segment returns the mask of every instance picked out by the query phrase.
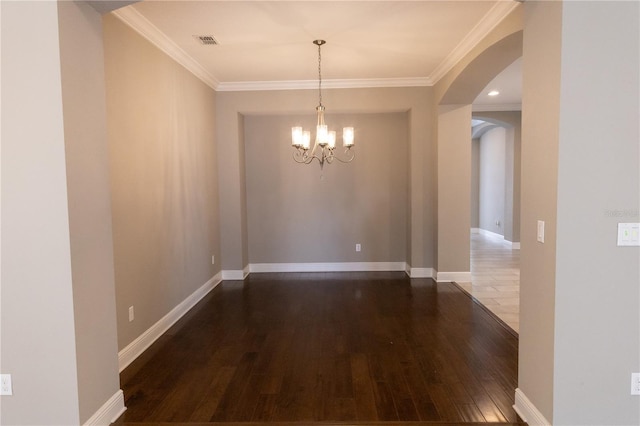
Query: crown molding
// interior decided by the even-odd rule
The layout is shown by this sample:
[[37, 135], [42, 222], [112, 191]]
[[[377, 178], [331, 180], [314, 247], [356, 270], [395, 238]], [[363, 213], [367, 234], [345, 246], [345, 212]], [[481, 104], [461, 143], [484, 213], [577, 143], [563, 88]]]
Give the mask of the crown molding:
[[[421, 87], [433, 85], [430, 79], [426, 78], [387, 78], [383, 79], [333, 79], [327, 80], [323, 79], [322, 84], [323, 89], [364, 88], [403, 87]], [[288, 81], [258, 81], [236, 82], [220, 82], [215, 90], [219, 91], [255, 91], [278, 90], [301, 90], [318, 89], [318, 80], [290, 80]]]
[[511, 104], [472, 104], [472, 112], [491, 112], [512, 111], [522, 111], [522, 103], [513, 103]]
[[112, 12], [115, 16], [142, 36], [181, 65], [214, 90], [216, 90], [219, 84], [217, 79], [155, 26], [133, 7], [129, 6]]
[[[112, 12], [115, 16], [192, 73], [215, 91], [252, 91], [317, 89], [317, 80], [265, 81], [231, 82], [220, 82], [201, 65], [183, 50], [132, 6], [116, 10]], [[420, 87], [433, 86], [482, 40], [494, 28], [520, 4], [516, 1], [505, 0], [497, 2], [436, 69], [430, 77], [401, 78], [359, 79], [345, 79], [323, 80], [323, 87], [329, 89], [336, 88], [372, 88], [395, 87]]]
[[461, 60], [506, 17], [516, 8], [521, 4], [517, 1], [513, 1], [508, 0], [504, 1], [498, 1], [463, 39], [434, 71], [430, 76], [430, 80], [435, 84], [443, 77]]

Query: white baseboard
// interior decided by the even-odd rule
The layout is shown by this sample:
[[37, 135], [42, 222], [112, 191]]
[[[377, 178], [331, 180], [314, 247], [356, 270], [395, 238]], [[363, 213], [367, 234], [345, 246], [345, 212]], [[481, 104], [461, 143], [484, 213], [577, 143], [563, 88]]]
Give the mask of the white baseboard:
[[223, 270], [221, 276], [223, 281], [224, 280], [244, 280], [247, 276], [249, 274], [248, 267], [242, 270]]
[[490, 231], [480, 228], [478, 228], [478, 233], [482, 235], [498, 239], [504, 239], [504, 236], [500, 234]]
[[[503, 235], [492, 232], [484, 229], [476, 228], [472, 228], [472, 233], [477, 233], [497, 240], [501, 240], [504, 244], [508, 246], [512, 249], [520, 249], [520, 242], [513, 242], [505, 239]], [[474, 232], [475, 229], [478, 232]]]
[[520, 242], [513, 242], [506, 240], [505, 239], [505, 243], [511, 247], [511, 249], [514, 249], [519, 250], [520, 248]]
[[437, 275], [437, 273], [434, 268], [415, 268], [409, 267], [407, 272], [410, 278], [430, 278], [435, 279]]
[[120, 417], [125, 412], [126, 408], [124, 404], [124, 395], [122, 390], [118, 390], [112, 397], [107, 400], [99, 410], [84, 423], [84, 426], [108, 426]]
[[190, 295], [182, 302], [118, 353], [119, 371], [121, 372], [139, 356], [165, 332], [207, 294], [221, 282], [222, 278], [222, 274], [218, 273]]
[[472, 282], [471, 276], [471, 272], [468, 272], [437, 272], [436, 282], [441, 282]]
[[406, 271], [406, 262], [338, 262], [336, 263], [260, 263], [250, 264], [250, 272], [254, 273], [265, 272], [344, 272], [367, 271]]
[[471, 228], [471, 234], [479, 234], [480, 232], [480, 228]]
[[534, 405], [518, 387], [515, 392], [515, 403], [513, 407], [519, 416], [530, 426], [551, 426], [551, 424]]

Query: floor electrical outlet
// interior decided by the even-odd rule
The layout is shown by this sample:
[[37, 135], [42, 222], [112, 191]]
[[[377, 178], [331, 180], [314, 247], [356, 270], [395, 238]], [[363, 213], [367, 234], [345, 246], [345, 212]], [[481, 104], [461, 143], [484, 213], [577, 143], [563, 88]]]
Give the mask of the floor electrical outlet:
[[10, 374], [0, 374], [0, 395], [13, 395], [12, 389], [12, 385], [11, 376]]

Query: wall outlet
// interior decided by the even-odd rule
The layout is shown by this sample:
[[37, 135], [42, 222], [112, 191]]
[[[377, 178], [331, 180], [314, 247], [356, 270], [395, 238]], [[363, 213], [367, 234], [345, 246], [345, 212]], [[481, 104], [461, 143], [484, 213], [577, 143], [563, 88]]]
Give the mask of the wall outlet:
[[215, 255], [212, 255], [211, 260], [213, 266], [215, 263]]
[[128, 311], [129, 321], [130, 322], [132, 322], [133, 321], [135, 317], [134, 312], [134, 307], [132, 306], [130, 306]]
[[12, 388], [12, 384], [11, 375], [9, 374], [0, 374], [0, 395], [13, 395]]
[[356, 244], [355, 248], [356, 252], [361, 252], [361, 244]]
[[640, 373], [632, 373], [631, 376], [631, 395], [640, 395]]

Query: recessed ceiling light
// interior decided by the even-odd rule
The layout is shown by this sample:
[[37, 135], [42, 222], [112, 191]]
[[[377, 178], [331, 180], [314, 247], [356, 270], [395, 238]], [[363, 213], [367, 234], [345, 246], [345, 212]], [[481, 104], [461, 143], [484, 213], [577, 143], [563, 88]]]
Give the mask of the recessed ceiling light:
[[496, 90], [493, 90], [488, 93], [488, 96], [495, 96], [499, 95], [500, 92]]

